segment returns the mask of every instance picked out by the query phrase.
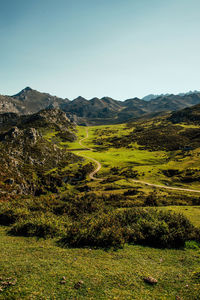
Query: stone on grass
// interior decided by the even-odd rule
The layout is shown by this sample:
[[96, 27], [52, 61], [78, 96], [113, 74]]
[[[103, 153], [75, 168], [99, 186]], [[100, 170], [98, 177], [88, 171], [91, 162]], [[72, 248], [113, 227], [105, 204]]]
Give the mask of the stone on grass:
[[82, 288], [80, 287], [85, 283], [81, 280], [77, 282], [74, 286], [75, 290], [76, 289]]
[[158, 280], [157, 282], [157, 279], [154, 278], [150, 276], [151, 277], [146, 277], [142, 280], [145, 280], [143, 281], [149, 284], [153, 285], [157, 284]]

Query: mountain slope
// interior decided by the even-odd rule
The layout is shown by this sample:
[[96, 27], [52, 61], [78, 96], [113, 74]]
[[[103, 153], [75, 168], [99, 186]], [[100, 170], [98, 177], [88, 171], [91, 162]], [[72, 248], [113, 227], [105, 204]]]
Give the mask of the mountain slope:
[[71, 153], [67, 153], [64, 149], [58, 147], [56, 143], [52, 142], [45, 138], [46, 132], [55, 132], [55, 137], [65, 141], [74, 141], [76, 138], [74, 124], [69, 121], [64, 112], [56, 109], [42, 110], [36, 114], [24, 116], [19, 116], [15, 114], [6, 114], [0, 115], [0, 159], [1, 163], [0, 168], [0, 198], [5, 195], [26, 194], [32, 194], [37, 195], [49, 192], [56, 192], [58, 187], [62, 185], [65, 174], [61, 172], [54, 175], [49, 173], [53, 169], [65, 168], [67, 165], [72, 164], [80, 160], [77, 156]]
[[12, 112], [20, 114], [30, 114], [35, 113], [43, 109], [45, 109], [49, 107], [56, 108], [60, 108], [65, 103], [69, 101], [68, 99], [62, 99], [55, 96], [51, 96], [50, 94], [45, 93], [41, 93], [28, 87], [27, 87], [21, 91], [17, 94], [12, 96], [0, 96], [0, 111], [1, 113], [8, 112]]
[[197, 105], [187, 108], [183, 109], [183, 110], [172, 113], [172, 114], [169, 118], [170, 121], [174, 123], [181, 123], [179, 122], [189, 123], [200, 124], [200, 104], [197, 104]]

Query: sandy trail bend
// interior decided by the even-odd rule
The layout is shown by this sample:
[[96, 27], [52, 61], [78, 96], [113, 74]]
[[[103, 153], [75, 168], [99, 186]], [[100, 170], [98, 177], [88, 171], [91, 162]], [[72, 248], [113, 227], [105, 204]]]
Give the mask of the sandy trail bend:
[[[87, 158], [93, 161], [97, 165], [96, 169], [89, 174], [89, 178], [93, 180], [103, 181], [102, 180], [104, 179], [100, 178], [102, 179], [93, 176], [100, 170], [102, 166], [100, 162], [96, 160], [95, 159], [85, 155], [81, 155], [84, 156], [86, 158]], [[89, 137], [88, 128], [86, 128], [86, 136], [79, 141], [80, 146], [84, 148], [83, 150], [88, 150], [93, 151], [93, 149], [85, 146], [81, 143]], [[78, 152], [77, 154], [79, 154]]]
[[195, 192], [200, 193], [200, 190], [196, 190], [184, 188], [175, 187], [162, 185], [153, 184], [145, 182], [140, 180], [136, 180], [132, 179], [133, 182], [139, 183], [141, 184], [150, 186], [155, 187], [167, 189], [176, 190], [191, 192]]

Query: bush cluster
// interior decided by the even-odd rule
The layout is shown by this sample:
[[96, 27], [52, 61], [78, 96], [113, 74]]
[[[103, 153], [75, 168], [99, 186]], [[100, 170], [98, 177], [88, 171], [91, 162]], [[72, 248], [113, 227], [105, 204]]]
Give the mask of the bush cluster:
[[66, 230], [67, 226], [69, 225], [68, 220], [69, 219], [62, 220], [61, 218], [55, 217], [55, 215], [48, 213], [50, 214], [36, 214], [27, 219], [19, 219], [12, 227], [10, 231], [11, 234], [25, 236], [33, 236], [42, 237], [44, 238], [58, 236], [63, 235]]
[[112, 246], [115, 247], [122, 247], [126, 243], [133, 243], [157, 247], [178, 248], [183, 247], [187, 240], [200, 240], [200, 231], [193, 226], [183, 215], [159, 211], [152, 209], [131, 208], [131, 209], [118, 210], [100, 213], [94, 216], [88, 216], [80, 221], [73, 223], [66, 236], [62, 239], [62, 243], [69, 246], [78, 247], [85, 246], [108, 247]]
[[[86, 194], [82, 196], [69, 193], [61, 197], [53, 195], [45, 196], [24, 198], [23, 201], [14, 200], [0, 203], [0, 224], [5, 225], [11, 225], [10, 233], [16, 235], [45, 237], [52, 237], [57, 236], [62, 237], [61, 241], [64, 245], [76, 247], [88, 246], [91, 247], [112, 247], [116, 248], [121, 247], [126, 243], [131, 243], [159, 247], [177, 248], [183, 247], [186, 241], [192, 240], [200, 242], [200, 230], [194, 227], [183, 215], [172, 213], [168, 211], [164, 212], [153, 208], [139, 208], [135, 207], [129, 208], [117, 208], [111, 205], [111, 198], [102, 197], [98, 197], [94, 194]], [[154, 195], [149, 195], [148, 204], [154, 205]]]

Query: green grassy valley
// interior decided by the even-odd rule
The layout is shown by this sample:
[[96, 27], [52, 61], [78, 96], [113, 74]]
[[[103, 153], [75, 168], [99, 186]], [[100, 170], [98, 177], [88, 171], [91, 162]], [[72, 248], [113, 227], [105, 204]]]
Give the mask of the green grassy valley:
[[200, 20], [200, 0], [147, 1], [131, 0], [125, 1], [41, 0], [0, 1], [0, 35], [1, 39], [0, 62], [0, 271], [0, 300], [200, 300], [200, 88], [199, 84], [200, 64], [200, 42], [199, 38]]
[[[99, 126], [76, 126], [58, 110], [48, 110], [26, 117], [22, 116], [11, 121], [8, 115], [4, 116], [0, 134], [1, 155], [3, 163], [0, 169], [0, 236], [0, 299], [198, 299], [200, 291], [199, 270], [200, 248], [200, 191], [199, 162], [200, 154], [199, 125], [197, 121], [173, 123], [167, 116], [123, 124]], [[152, 277], [157, 282], [153, 284], [146, 282]]]
[[[198, 175], [200, 170], [199, 164], [200, 148], [191, 149], [190, 147], [179, 149], [172, 151], [145, 149], [143, 146], [139, 145], [131, 134], [134, 129], [131, 125], [130, 129], [127, 125], [123, 124], [121, 125], [99, 126], [92, 126], [87, 128], [88, 132], [88, 138], [83, 141], [82, 148], [77, 140], [75, 143], [66, 143], [70, 151], [83, 148], [91, 148], [92, 150], [79, 151], [79, 155], [87, 155], [97, 160], [101, 163], [102, 167], [98, 174], [99, 178], [105, 178], [111, 175], [120, 177], [118, 179], [125, 181], [127, 186], [135, 186], [132, 181], [130, 185], [130, 178], [134, 178], [154, 184], [176, 186], [182, 188], [199, 189], [199, 177], [195, 176]], [[78, 133], [79, 140], [86, 136], [86, 128], [79, 125], [77, 135]], [[191, 128], [195, 130], [199, 130], [199, 126], [181, 124], [181, 131], [187, 130]], [[148, 122], [145, 126], [149, 126]], [[120, 180], [116, 180], [118, 184]], [[126, 139], [128, 139], [128, 145], [126, 140]]]

